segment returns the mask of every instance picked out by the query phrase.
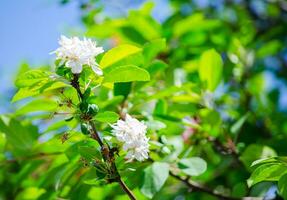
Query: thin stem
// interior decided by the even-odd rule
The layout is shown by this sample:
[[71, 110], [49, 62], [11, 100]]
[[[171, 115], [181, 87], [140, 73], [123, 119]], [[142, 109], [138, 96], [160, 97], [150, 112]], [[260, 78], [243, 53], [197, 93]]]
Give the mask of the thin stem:
[[216, 193], [211, 189], [207, 187], [200, 185], [197, 183], [191, 183], [188, 179], [184, 179], [178, 175], [177, 175], [172, 172], [170, 172], [170, 175], [178, 180], [182, 182], [188, 187], [194, 191], [197, 191], [206, 193], [216, 197], [222, 200], [239, 200], [242, 198], [239, 198], [227, 196], [220, 194]]
[[136, 198], [132, 192], [126, 185], [119, 176], [118, 181], [122, 189], [124, 190], [131, 200], [136, 200]]
[[[189, 177], [185, 178], [183, 178], [171, 171], [169, 171], [169, 175], [175, 178], [183, 183], [189, 188], [193, 191], [197, 191], [209, 194], [218, 198], [221, 200], [240, 200], [243, 198], [239, 198], [227, 196], [220, 194], [217, 193], [212, 190], [212, 189], [205, 186], [199, 184], [195, 182], [191, 182], [189, 179]], [[149, 161], [153, 162], [155, 161], [151, 158], [149, 158]]]
[[79, 74], [74, 74], [74, 76], [72, 80], [71, 81], [71, 85], [76, 89], [79, 96], [81, 100], [83, 99], [83, 95], [80, 89], [79, 80]]
[[[104, 143], [98, 133], [95, 125], [93, 121], [89, 120], [88, 122], [92, 128], [92, 129], [90, 133], [91, 137], [98, 142], [101, 147], [101, 153], [103, 158], [105, 162], [109, 163], [111, 167], [111, 173], [116, 177], [113, 181], [112, 179], [111, 182], [118, 182], [121, 187], [126, 194], [128, 195], [131, 200], [136, 200], [136, 198], [132, 192], [122, 180], [120, 175], [118, 171], [115, 163], [114, 152], [113, 152], [108, 144], [104, 144]], [[83, 95], [80, 89], [79, 80], [79, 75], [75, 74], [71, 82], [71, 84], [76, 90], [79, 96], [80, 100], [83, 100]]]
[[97, 141], [101, 147], [102, 149], [104, 145], [104, 144], [99, 135], [96, 129], [95, 125], [91, 120], [89, 123], [92, 128], [92, 130], [91, 137]]
[[208, 141], [212, 142], [215, 150], [216, 150], [223, 155], [231, 155], [236, 162], [238, 164], [242, 167], [244, 168], [244, 164], [242, 162], [239, 158], [240, 156], [237, 152], [235, 148], [235, 146], [232, 140], [231, 140], [228, 142], [233, 144], [228, 146], [231, 146], [229, 147], [224, 145], [220, 140], [216, 138], [208, 137]]

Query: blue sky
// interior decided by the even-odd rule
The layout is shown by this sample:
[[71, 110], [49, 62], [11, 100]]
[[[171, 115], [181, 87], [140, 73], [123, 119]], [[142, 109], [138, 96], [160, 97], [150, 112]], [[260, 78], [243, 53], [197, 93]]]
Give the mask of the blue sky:
[[10, 107], [9, 101], [13, 92], [13, 81], [14, 75], [18, 68], [21, 62], [25, 61], [34, 66], [50, 63], [48, 62], [54, 57], [48, 53], [57, 48], [57, 41], [60, 35], [71, 31], [72, 26], [73, 27], [81, 28], [80, 15], [80, 11], [76, 2], [71, 3], [64, 6], [60, 5], [58, 0], [17, 0], [13, 1], [7, 0], [0, 0], [0, 67], [1, 71], [0, 76], [0, 113], [6, 111], [6, 109]]
[[0, 83], [10, 81], [6, 78], [10, 79], [10, 75], [14, 73], [17, 69], [21, 61], [27, 61], [33, 65], [47, 63], [50, 57], [49, 53], [57, 47], [57, 40], [61, 34], [68, 31], [68, 27], [80, 27], [80, 11], [76, 3], [68, 4], [64, 6], [60, 5], [57, 0], [31, 0], [19, 1], [0, 0], [0, 28], [1, 26], [0, 35], [0, 64], [1, 72], [0, 76], [1, 80]]

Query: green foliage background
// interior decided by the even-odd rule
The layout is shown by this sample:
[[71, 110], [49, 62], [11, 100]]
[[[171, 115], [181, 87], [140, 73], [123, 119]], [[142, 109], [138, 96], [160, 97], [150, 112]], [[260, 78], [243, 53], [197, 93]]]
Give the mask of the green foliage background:
[[[287, 64], [286, 31], [287, 17], [285, 1], [262, 1], [266, 7], [264, 12], [255, 11], [252, 1], [223, 1], [221, 9], [216, 9], [213, 5], [202, 8], [195, 5], [192, 1], [172, 0], [166, 2], [172, 8], [169, 16], [162, 23], [152, 18], [153, 2], [146, 2], [139, 10], [132, 10], [124, 17], [112, 18], [102, 15], [103, 8], [99, 2], [92, 0], [81, 4], [83, 23], [86, 29], [86, 37], [92, 37], [105, 47], [106, 52], [97, 59], [104, 72], [103, 78], [96, 77], [87, 69], [81, 74], [80, 81], [81, 86], [90, 86], [95, 88], [91, 91], [82, 88], [88, 104], [100, 107], [93, 119], [103, 138], [111, 144], [116, 146], [109, 124], [115, 122], [125, 111], [139, 119], [145, 120], [149, 128], [148, 135], [151, 141], [150, 160], [143, 162], [125, 163], [123, 159], [124, 152], [120, 151], [116, 161], [121, 176], [139, 199], [240, 199], [244, 197], [269, 197], [274, 199], [287, 198], [287, 163], [286, 156], [287, 132], [286, 109], [279, 104], [280, 97], [284, 97], [279, 87], [286, 87]], [[55, 68], [57, 74], [69, 80], [57, 62], [52, 66], [32, 70], [26, 65], [22, 66], [15, 82], [18, 90], [12, 100], [16, 112], [2, 115], [0, 119], [0, 199], [112, 199], [119, 200], [128, 198], [117, 183], [107, 184], [107, 178], [92, 164], [95, 159], [101, 159], [98, 143], [89, 137], [79, 116], [79, 102], [77, 91], [66, 81], [55, 77]], [[273, 77], [272, 85], [266, 80], [267, 74]]]

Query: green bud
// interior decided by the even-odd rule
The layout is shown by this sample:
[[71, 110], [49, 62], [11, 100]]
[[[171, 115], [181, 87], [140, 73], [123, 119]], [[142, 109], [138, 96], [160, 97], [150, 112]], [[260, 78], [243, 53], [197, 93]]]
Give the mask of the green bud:
[[81, 126], [81, 132], [86, 135], [90, 134], [89, 133], [89, 125], [85, 123], [82, 123]]
[[89, 103], [88, 108], [87, 114], [94, 116], [98, 113], [99, 109], [99, 107], [95, 104], [90, 104]]

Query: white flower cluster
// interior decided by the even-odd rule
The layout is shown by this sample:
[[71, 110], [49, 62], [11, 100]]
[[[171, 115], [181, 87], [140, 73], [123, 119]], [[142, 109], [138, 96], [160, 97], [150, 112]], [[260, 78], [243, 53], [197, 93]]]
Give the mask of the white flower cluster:
[[57, 59], [60, 59], [65, 62], [67, 67], [71, 68], [72, 72], [72, 73], [77, 74], [81, 73], [83, 66], [83, 65], [87, 65], [91, 67], [94, 72], [98, 75], [103, 75], [102, 71], [99, 67], [95, 60], [95, 57], [99, 54], [104, 52], [103, 48], [101, 47], [97, 47], [95, 42], [90, 39], [83, 38], [85, 40], [81, 40], [77, 37], [68, 38], [64, 36], [61, 36], [59, 43], [60, 47], [53, 52], [57, 55]]
[[127, 114], [125, 120], [119, 120], [114, 124], [112, 126], [113, 129], [112, 132], [120, 142], [123, 142], [123, 149], [128, 152], [125, 158], [129, 160], [127, 161], [129, 162], [135, 159], [139, 161], [142, 161], [148, 158], [149, 146], [148, 142], [149, 138], [146, 137], [147, 127], [143, 122], [141, 122]]

